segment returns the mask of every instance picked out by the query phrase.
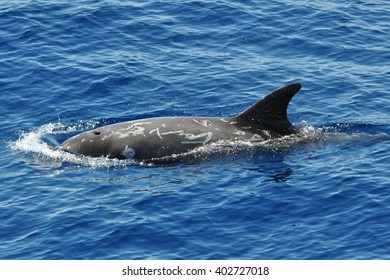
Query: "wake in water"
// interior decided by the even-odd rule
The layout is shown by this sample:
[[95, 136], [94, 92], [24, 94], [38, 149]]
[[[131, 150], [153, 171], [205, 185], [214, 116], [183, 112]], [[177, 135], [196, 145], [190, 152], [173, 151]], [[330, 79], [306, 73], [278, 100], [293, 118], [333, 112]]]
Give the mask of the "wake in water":
[[88, 166], [94, 168], [104, 167], [125, 166], [129, 164], [129, 161], [122, 161], [114, 159], [98, 158], [93, 158], [75, 154], [72, 154], [56, 148], [60, 143], [61, 136], [70, 137], [68, 136], [80, 131], [92, 129], [99, 125], [99, 121], [92, 121], [88, 122], [81, 122], [72, 126], [68, 126], [58, 123], [44, 125], [30, 132], [22, 132], [18, 140], [14, 142], [10, 142], [9, 145], [12, 150], [27, 153], [32, 155], [35, 161], [45, 165], [59, 166], [65, 163]]
[[332, 124], [323, 126], [319, 128], [312, 126], [305, 122], [301, 122], [296, 125], [300, 133], [279, 138], [255, 142], [243, 141], [228, 141], [224, 140], [202, 146], [188, 152], [161, 158], [156, 158], [148, 162], [137, 162], [133, 160], [126, 160], [110, 159], [103, 157], [94, 158], [67, 152], [56, 148], [62, 141], [75, 134], [98, 127], [101, 123], [98, 121], [91, 121], [89, 122], [83, 122], [73, 125], [66, 125], [58, 123], [44, 125], [30, 132], [22, 132], [18, 140], [9, 143], [9, 147], [14, 151], [21, 152], [31, 155], [36, 163], [44, 165], [57, 166], [67, 163], [95, 168], [106, 167], [122, 167], [130, 165], [135, 165], [152, 166], [155, 164], [164, 164], [182, 162], [201, 161], [208, 160], [216, 156], [223, 156], [236, 155], [242, 153], [256, 153], [261, 152], [284, 153], [300, 147], [310, 145], [327, 142], [327, 143], [368, 137], [383, 138], [389, 139], [390, 135], [386, 134], [387, 126], [360, 124]]

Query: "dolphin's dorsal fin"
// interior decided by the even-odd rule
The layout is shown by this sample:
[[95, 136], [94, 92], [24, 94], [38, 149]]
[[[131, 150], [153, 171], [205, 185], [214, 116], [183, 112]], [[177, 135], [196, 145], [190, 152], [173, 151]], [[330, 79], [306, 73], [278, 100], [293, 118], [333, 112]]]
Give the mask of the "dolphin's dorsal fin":
[[238, 122], [251, 123], [255, 123], [282, 135], [290, 134], [296, 132], [294, 128], [287, 118], [287, 107], [292, 98], [300, 89], [302, 85], [298, 84], [290, 84], [275, 90], [241, 113], [233, 118]]

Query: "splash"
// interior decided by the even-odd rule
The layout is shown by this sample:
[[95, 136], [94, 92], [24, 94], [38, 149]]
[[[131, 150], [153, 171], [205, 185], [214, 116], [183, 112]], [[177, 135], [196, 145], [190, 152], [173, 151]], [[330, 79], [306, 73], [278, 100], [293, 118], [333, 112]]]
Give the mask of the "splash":
[[133, 162], [114, 159], [100, 158], [92, 158], [76, 154], [72, 154], [56, 148], [59, 143], [57, 139], [62, 135], [68, 135], [81, 132], [82, 131], [92, 129], [99, 125], [99, 121], [91, 121], [87, 122], [80, 122], [75, 125], [69, 126], [59, 123], [50, 123], [28, 132], [21, 132], [19, 139], [13, 142], [9, 142], [8, 145], [13, 151], [31, 155], [35, 163], [45, 166], [60, 166], [65, 163], [87, 166], [94, 168], [107, 167], [119, 167], [128, 165], [135, 162]]

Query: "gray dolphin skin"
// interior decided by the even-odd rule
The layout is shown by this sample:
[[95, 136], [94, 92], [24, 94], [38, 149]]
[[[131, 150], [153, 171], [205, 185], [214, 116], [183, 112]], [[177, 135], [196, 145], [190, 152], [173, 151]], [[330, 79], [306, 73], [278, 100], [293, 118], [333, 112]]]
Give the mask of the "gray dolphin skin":
[[167, 157], [173, 157], [190, 151], [198, 147], [223, 140], [232, 141], [242, 141], [257, 142], [293, 134], [297, 132], [287, 117], [287, 108], [291, 99], [301, 88], [301, 84], [290, 84], [275, 90], [241, 113], [233, 117], [172, 117], [150, 118], [118, 123], [101, 127], [82, 133], [70, 138], [62, 143], [59, 148], [66, 151], [92, 157], [103, 157], [121, 159], [133, 159], [137, 161], [150, 161]]

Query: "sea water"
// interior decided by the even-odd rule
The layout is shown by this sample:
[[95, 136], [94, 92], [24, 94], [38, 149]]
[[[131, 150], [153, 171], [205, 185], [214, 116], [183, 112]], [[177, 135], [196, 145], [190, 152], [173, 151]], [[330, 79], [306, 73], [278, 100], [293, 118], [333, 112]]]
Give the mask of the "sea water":
[[[0, 259], [390, 259], [390, 115], [390, 34], [388, 1], [247, 1], [129, 1], [121, 0], [43, 1], [22, 0], [0, 2], [0, 102], [1, 106], [0, 177]], [[229, 117], [241, 112], [272, 90], [292, 82], [299, 82], [304, 86], [289, 105], [289, 120], [300, 129], [301, 138], [259, 150], [237, 144], [239, 149], [210, 149], [198, 161], [167, 165], [157, 165], [100, 158], [86, 158], [56, 150], [56, 146], [69, 137], [86, 130], [109, 124], [149, 117], [178, 116], [206, 116]]]

